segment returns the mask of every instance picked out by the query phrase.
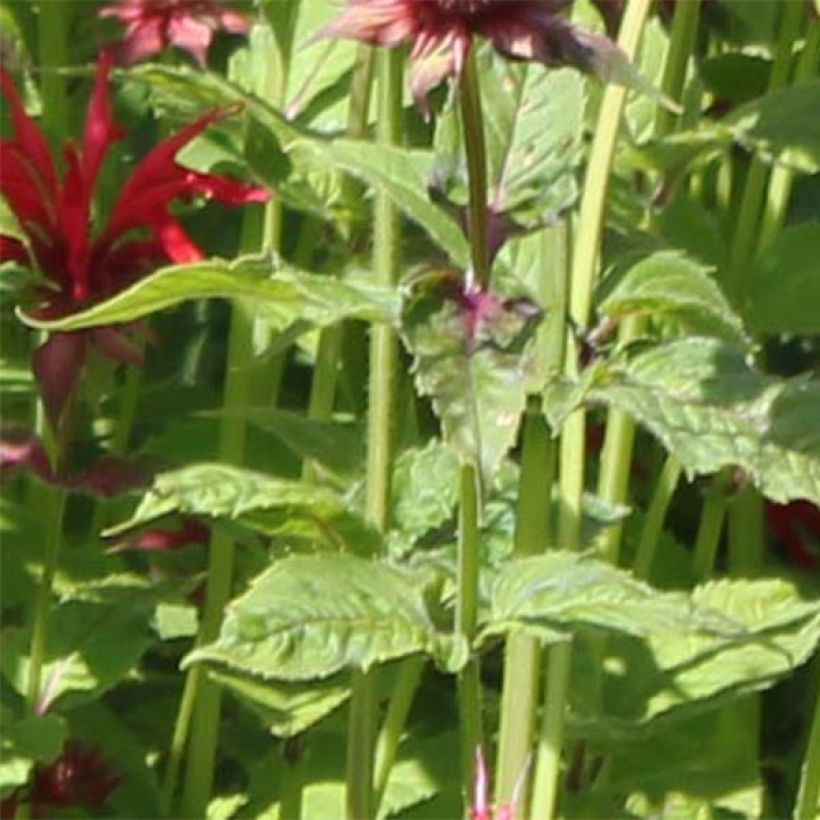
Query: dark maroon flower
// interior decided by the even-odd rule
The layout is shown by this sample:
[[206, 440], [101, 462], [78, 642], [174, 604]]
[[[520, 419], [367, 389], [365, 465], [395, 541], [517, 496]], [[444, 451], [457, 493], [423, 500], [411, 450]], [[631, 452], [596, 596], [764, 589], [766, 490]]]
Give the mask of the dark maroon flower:
[[210, 538], [210, 528], [194, 518], [185, 518], [182, 527], [176, 530], [151, 529], [125, 539], [108, 550], [111, 553], [133, 550], [155, 552], [172, 551], [192, 544], [207, 545]]
[[320, 32], [320, 36], [352, 38], [375, 45], [392, 47], [405, 43], [412, 43], [410, 85], [415, 99], [423, 108], [427, 93], [445, 78], [461, 72], [475, 37], [487, 38], [499, 53], [513, 60], [534, 60], [550, 66], [567, 64], [610, 78], [616, 65], [625, 62], [623, 54], [604, 37], [580, 29], [560, 14], [571, 4], [570, 0], [349, 0], [347, 6], [339, 17]]
[[249, 21], [245, 15], [213, 0], [120, 0], [99, 10], [99, 16], [117, 18], [125, 27], [125, 36], [120, 49], [123, 62], [130, 65], [162, 52], [170, 45], [189, 52], [201, 67], [205, 67], [209, 48], [215, 32], [220, 29], [230, 33], [245, 34], [249, 29]]
[[813, 538], [820, 543], [820, 508], [808, 500], [798, 500], [783, 504], [767, 501], [765, 507], [765, 513], [771, 531], [785, 547], [792, 561], [800, 568], [811, 571], [818, 567], [818, 558], [811, 551], [806, 542]]
[[52, 765], [36, 769], [31, 790], [31, 798], [35, 816], [49, 817], [53, 815], [53, 807], [79, 807], [98, 809], [104, 806], [110, 795], [123, 779], [112, 772], [98, 750], [90, 749], [75, 743], [68, 743], [62, 754]]
[[[116, 293], [159, 265], [169, 262], [185, 263], [200, 260], [204, 255], [169, 211], [173, 200], [201, 195], [232, 205], [266, 201], [267, 190], [217, 175], [197, 172], [179, 165], [174, 158], [179, 150], [227, 112], [213, 110], [156, 146], [133, 171], [96, 235], [92, 234], [94, 195], [100, 169], [112, 144], [125, 134], [113, 118], [106, 85], [113, 60], [109, 54], [101, 55], [80, 148], [70, 143], [64, 149], [65, 171], [61, 179], [44, 136], [25, 110], [9, 73], [0, 70], [0, 85], [9, 105], [14, 137], [0, 142], [0, 189], [26, 235], [27, 247], [13, 236], [1, 236], [0, 261], [12, 260], [38, 268], [48, 285], [40, 290], [41, 305], [33, 314], [40, 318], [58, 318]], [[57, 426], [85, 361], [88, 343], [113, 360], [134, 364], [141, 362], [140, 349], [131, 343], [122, 327], [106, 326], [85, 332], [53, 334], [35, 353], [33, 367], [51, 423]]]
[[0, 440], [0, 479], [5, 480], [19, 469], [27, 469], [45, 483], [70, 490], [79, 491], [106, 498], [146, 486], [154, 474], [156, 465], [148, 458], [128, 459], [112, 455], [105, 455], [99, 458], [89, 468], [67, 475], [56, 472], [41, 441], [35, 437], [4, 435]]

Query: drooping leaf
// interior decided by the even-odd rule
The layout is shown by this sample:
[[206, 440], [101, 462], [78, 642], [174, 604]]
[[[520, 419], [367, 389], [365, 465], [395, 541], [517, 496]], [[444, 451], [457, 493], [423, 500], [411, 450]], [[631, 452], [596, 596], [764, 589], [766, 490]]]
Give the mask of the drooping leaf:
[[626, 572], [601, 561], [572, 552], [552, 551], [542, 556], [513, 560], [507, 563], [492, 584], [489, 620], [482, 631], [487, 636], [516, 625], [529, 625], [535, 629], [568, 630], [589, 626], [645, 637], [654, 633], [675, 631], [685, 634], [702, 632], [735, 635], [742, 631], [742, 626], [706, 607], [700, 606], [684, 594], [661, 592], [633, 578]]
[[346, 280], [314, 275], [276, 265], [269, 257], [249, 256], [232, 261], [214, 259], [188, 265], [175, 265], [162, 268], [106, 301], [60, 319], [44, 320], [25, 314], [20, 317], [30, 326], [49, 331], [72, 331], [101, 325], [130, 322], [190, 299], [216, 298], [249, 300], [259, 315], [281, 326], [300, 320], [319, 327], [350, 318], [372, 321], [395, 322], [398, 312], [398, 298], [394, 291], [362, 279]]
[[348, 699], [351, 689], [341, 674], [326, 680], [312, 682], [286, 683], [274, 680], [264, 680], [217, 669], [210, 669], [209, 677], [251, 707], [259, 716], [273, 734], [282, 737], [290, 737], [300, 734], [318, 722]]
[[[649, 634], [643, 641], [619, 637], [609, 638], [603, 669], [604, 702], [602, 707], [582, 684], [573, 688], [576, 731], [620, 737], [658, 718], [684, 719], [695, 713], [715, 708], [726, 700], [768, 687], [811, 657], [820, 639], [820, 603], [802, 599], [793, 585], [777, 579], [758, 580], [723, 580], [705, 583], [691, 594], [692, 605], [737, 623], [743, 630], [733, 635], [703, 632], [662, 631]], [[591, 671], [580, 651], [574, 673], [580, 679]], [[587, 661], [600, 665], [593, 652]]]
[[480, 307], [484, 295], [477, 295], [478, 306], [465, 305], [433, 289], [421, 289], [406, 304], [402, 325], [403, 339], [414, 358], [413, 369], [419, 393], [431, 397], [434, 411], [441, 421], [444, 438], [464, 462], [475, 463], [488, 481], [515, 440], [527, 394], [537, 389], [541, 380], [531, 346], [534, 314], [527, 305], [523, 315], [517, 302], [500, 301], [488, 294], [488, 302], [495, 300], [491, 308]]
[[295, 143], [294, 155], [312, 157], [312, 163], [328, 165], [358, 178], [373, 187], [384, 191], [407, 216], [421, 226], [458, 267], [468, 268], [470, 256], [469, 245], [460, 227], [440, 208], [429, 199], [428, 186], [434, 158], [430, 152], [381, 145], [377, 146], [370, 142], [337, 139], [331, 141], [305, 140]]
[[463, 659], [463, 652], [450, 634], [438, 633], [425, 607], [422, 585], [416, 576], [388, 565], [351, 556], [293, 556], [282, 559], [255, 579], [249, 590], [229, 605], [218, 640], [191, 652], [184, 664], [206, 663], [256, 677], [279, 681], [300, 681], [324, 679], [346, 668], [367, 669], [376, 664], [424, 651], [444, 661]]
[[744, 274], [744, 314], [752, 328], [761, 333], [820, 334], [820, 312], [816, 309], [820, 301], [820, 278], [817, 261], [820, 257], [820, 223], [815, 221], [784, 228], [768, 248], [755, 260]]
[[618, 319], [631, 315], [648, 315], [675, 320], [693, 332], [721, 337], [741, 347], [747, 347], [748, 343], [740, 318], [735, 314], [717, 283], [709, 275], [706, 268], [673, 251], [659, 251], [641, 260], [628, 271], [599, 306], [604, 315]]
[[679, 460], [689, 474], [710, 473], [731, 465], [743, 469], [769, 498], [781, 502], [802, 498], [820, 502], [820, 437], [816, 420], [820, 415], [820, 382], [801, 380], [786, 381], [767, 376], [748, 364], [742, 353], [714, 339], [693, 337], [648, 349], [621, 366], [609, 369], [608, 382], [593, 387], [589, 395], [595, 400], [619, 407], [653, 432]]
[[226, 465], [204, 463], [157, 475], [133, 516], [127, 521], [106, 531], [106, 537], [117, 535], [171, 513], [233, 519], [257, 532], [272, 535], [293, 535], [317, 545], [367, 554], [377, 551], [380, 541], [378, 534], [331, 489], [310, 483], [274, 477]]

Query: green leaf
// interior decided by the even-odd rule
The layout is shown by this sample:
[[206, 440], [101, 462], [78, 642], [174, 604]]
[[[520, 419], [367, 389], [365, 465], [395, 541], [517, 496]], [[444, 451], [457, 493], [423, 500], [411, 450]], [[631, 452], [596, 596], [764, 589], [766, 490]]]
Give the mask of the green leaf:
[[269, 680], [264, 680], [212, 668], [208, 673], [210, 678], [225, 688], [255, 711], [274, 735], [282, 737], [292, 737], [301, 733], [317, 723], [347, 700], [350, 694], [350, 687], [341, 675], [308, 684], [303, 681], [295, 684]]
[[477, 464], [485, 480], [490, 480], [507, 452], [515, 441], [527, 394], [538, 389], [542, 381], [530, 343], [533, 329], [532, 316], [522, 317], [514, 306], [500, 305], [493, 315], [483, 320], [474, 339], [469, 339], [465, 329], [466, 313], [455, 299], [437, 296], [433, 291], [422, 289], [410, 299], [405, 309], [402, 325], [403, 340], [414, 357], [413, 370], [419, 393], [431, 397], [434, 411], [441, 421], [443, 437], [463, 461]]
[[800, 172], [812, 174], [820, 170], [820, 113], [816, 105], [820, 89], [820, 80], [814, 79], [809, 81], [772, 92], [739, 108], [727, 117], [726, 122], [732, 129], [737, 140], [760, 152], [764, 158], [788, 165]]
[[[69, 601], [55, 605], [51, 612], [46, 661], [43, 670], [43, 698], [47, 706], [59, 700], [61, 708], [66, 709], [94, 699], [123, 679], [134, 667], [151, 642], [149, 625], [154, 606], [143, 589], [123, 591], [110, 602], [102, 604], [82, 601]], [[5, 632], [0, 661], [4, 675], [20, 693], [25, 693], [29, 671], [30, 632], [20, 628], [10, 628]]]
[[398, 313], [398, 297], [394, 291], [364, 280], [341, 280], [277, 266], [269, 257], [245, 256], [233, 261], [214, 259], [188, 265], [178, 265], [162, 268], [106, 301], [80, 312], [52, 320], [39, 320], [30, 315], [19, 314], [29, 326], [48, 331], [73, 331], [101, 325], [130, 322], [190, 299], [219, 298], [248, 300], [259, 315], [281, 327], [298, 319], [321, 328], [345, 319], [394, 322]]
[[742, 353], [716, 340], [693, 337], [648, 349], [621, 366], [609, 368], [609, 383], [595, 385], [590, 392], [591, 398], [620, 408], [649, 429], [676, 456], [690, 475], [714, 472], [729, 465], [742, 468], [768, 497], [780, 502], [803, 498], [820, 503], [820, 436], [816, 422], [820, 414], [820, 382], [801, 380], [786, 381], [762, 374], [747, 363]]
[[380, 540], [377, 532], [352, 511], [338, 494], [328, 488], [304, 482], [274, 477], [226, 465], [204, 463], [159, 474], [130, 519], [106, 531], [105, 537], [115, 536], [171, 513], [233, 519], [255, 531], [267, 534], [288, 534], [311, 541], [314, 546], [322, 544], [333, 548], [369, 554], [379, 548]]
[[65, 723], [62, 717], [54, 714], [31, 716], [15, 719], [4, 708], [2, 718], [3, 731], [0, 740], [0, 796], [5, 796], [15, 788], [25, 785], [35, 764], [40, 763], [48, 764], [54, 761], [61, 753], [67, 734]]
[[542, 556], [513, 560], [507, 563], [491, 585], [489, 622], [483, 627], [482, 635], [497, 634], [516, 624], [551, 630], [573, 629], [588, 626], [639, 636], [647, 636], [657, 632], [677, 632], [686, 634], [702, 632], [737, 635], [742, 628], [730, 619], [697, 604], [684, 594], [660, 592], [633, 578], [626, 572], [601, 561], [572, 552], [554, 551]]
[[494, 61], [494, 70], [483, 73], [482, 90], [486, 128], [491, 208], [497, 213], [525, 210], [542, 222], [570, 204], [578, 193], [574, 173], [578, 161], [584, 122], [585, 82], [579, 73], [571, 69], [549, 70], [535, 63], [516, 63], [500, 59]]
[[183, 664], [208, 663], [267, 680], [302, 681], [327, 678], [344, 669], [357, 668], [365, 670], [374, 665], [423, 651], [441, 659], [454, 649], [453, 635], [438, 633], [426, 609], [422, 585], [416, 576], [388, 565], [351, 556], [324, 556], [291, 556], [278, 561], [254, 580], [249, 590], [229, 605], [218, 641], [189, 653]]
[[618, 319], [631, 315], [647, 315], [675, 320], [694, 333], [717, 336], [742, 347], [748, 347], [749, 343], [740, 319], [733, 311], [718, 285], [704, 267], [674, 251], [659, 251], [645, 258], [629, 269], [599, 307], [604, 315]]
[[469, 245], [460, 227], [440, 208], [431, 201], [428, 192], [428, 183], [432, 173], [433, 155], [428, 151], [381, 145], [375, 145], [371, 142], [338, 139], [333, 141], [303, 140], [295, 144], [294, 151], [298, 157], [310, 156], [314, 164], [325, 164], [352, 175], [385, 192], [407, 216], [421, 226], [458, 267], [468, 268], [470, 259]]
[[401, 454], [396, 461], [391, 485], [393, 518], [395, 525], [404, 533], [412, 537], [417, 537], [437, 528], [451, 517], [458, 499], [458, 487], [459, 465], [457, 457], [451, 448], [434, 438], [422, 449], [411, 449]]
[[[739, 625], [742, 630], [734, 635], [670, 630], [651, 633], [642, 641], [615, 636], [608, 640], [602, 667], [594, 645], [584, 660], [584, 648], [580, 647], [574, 674], [578, 676], [578, 685], [573, 687], [576, 730], [584, 734], [605, 733], [618, 738], [656, 719], [681, 719], [722, 704], [725, 700], [770, 687], [773, 683], [810, 659], [820, 639], [820, 602], [803, 600], [794, 586], [782, 580], [721, 580], [702, 585], [691, 593], [692, 605], [702, 611], [708, 611]], [[604, 705], [582, 683], [591, 671], [590, 663], [602, 668]]]
[[753, 330], [761, 333], [820, 334], [820, 312], [816, 309], [820, 301], [820, 278], [817, 261], [820, 257], [820, 222], [810, 222], [786, 227], [752, 264], [744, 276], [744, 314]]

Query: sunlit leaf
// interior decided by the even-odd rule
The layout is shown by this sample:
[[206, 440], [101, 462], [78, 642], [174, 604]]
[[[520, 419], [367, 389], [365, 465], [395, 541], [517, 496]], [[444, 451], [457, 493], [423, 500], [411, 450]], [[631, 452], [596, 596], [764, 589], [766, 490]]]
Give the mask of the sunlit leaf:
[[207, 663], [266, 679], [282, 681], [301, 681], [326, 678], [346, 668], [367, 669], [375, 664], [421, 652], [441, 658], [451, 655], [452, 635], [439, 633], [427, 613], [420, 581], [412, 574], [380, 563], [350, 556], [291, 556], [278, 561], [254, 580], [249, 590], [229, 605], [218, 641], [191, 652], [184, 663]]
[[49, 714], [16, 718], [4, 708], [2, 714], [3, 733], [0, 742], [0, 796], [5, 796], [15, 788], [25, 785], [36, 762], [50, 764], [61, 753], [67, 732], [63, 718], [55, 714]]
[[489, 621], [484, 628], [485, 634], [493, 634], [516, 624], [561, 631], [591, 626], [638, 636], [647, 636], [657, 632], [677, 631], [683, 633], [700, 632], [737, 635], [743, 627], [707, 607], [699, 606], [685, 594], [661, 592], [633, 578], [626, 572], [601, 561], [571, 552], [552, 551], [542, 556], [507, 562], [492, 585]]
[[604, 300], [599, 309], [605, 315], [615, 318], [622, 318], [628, 315], [647, 315], [675, 320], [693, 332], [721, 337], [740, 346], [749, 346], [740, 318], [735, 314], [720, 288], [704, 267], [673, 251], [661, 251], [644, 258], [628, 271]]
[[178, 265], [162, 268], [106, 301], [60, 319], [41, 320], [25, 313], [20, 316], [30, 326], [51, 331], [72, 331], [100, 325], [130, 322], [190, 299], [216, 298], [249, 300], [259, 315], [282, 326], [298, 319], [320, 327], [351, 318], [373, 321], [395, 322], [398, 311], [398, 298], [396, 292], [363, 279], [340, 279], [314, 275], [279, 266], [269, 258], [253, 256], [230, 261], [217, 259], [186, 265]]
[[271, 535], [290, 535], [307, 540], [315, 545], [368, 554], [377, 549], [380, 541], [377, 533], [370, 527], [331, 489], [310, 483], [274, 477], [226, 465], [205, 463], [157, 475], [131, 519], [105, 532], [107, 537], [117, 535], [171, 513], [233, 519], [258, 532]]
[[820, 415], [820, 382], [801, 380], [786, 381], [765, 375], [748, 364], [742, 353], [715, 340], [693, 337], [647, 350], [609, 373], [608, 383], [592, 388], [591, 398], [619, 407], [653, 432], [682, 464], [689, 474], [710, 473], [730, 465], [743, 469], [768, 497], [780, 502], [804, 498], [820, 502], [820, 437], [816, 420]]

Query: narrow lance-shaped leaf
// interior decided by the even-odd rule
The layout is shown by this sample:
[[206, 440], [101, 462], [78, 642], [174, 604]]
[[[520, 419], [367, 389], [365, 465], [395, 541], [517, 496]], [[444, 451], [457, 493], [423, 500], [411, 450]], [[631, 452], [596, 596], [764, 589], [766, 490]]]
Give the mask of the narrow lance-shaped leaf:
[[106, 531], [105, 536], [114, 536], [172, 513], [232, 519], [262, 534], [288, 536], [317, 545], [323, 544], [338, 549], [369, 554], [378, 549], [380, 542], [378, 534], [331, 489], [310, 483], [269, 476], [249, 470], [221, 464], [205, 463], [186, 467], [157, 475], [131, 519]]
[[218, 640], [194, 651], [185, 659], [185, 665], [203, 662], [264, 679], [283, 681], [303, 681], [326, 678], [344, 669], [367, 669], [376, 664], [424, 651], [448, 664], [464, 660], [464, 649], [451, 634], [438, 632], [425, 607], [423, 584], [415, 575], [388, 565], [351, 556], [293, 556], [282, 559], [255, 579], [248, 591], [230, 604]]
[[639, 354], [624, 365], [609, 368], [608, 382], [595, 385], [589, 394], [592, 399], [619, 407], [657, 435], [690, 474], [711, 473], [732, 465], [745, 471], [767, 496], [779, 502], [805, 498], [820, 504], [820, 431], [816, 422], [820, 415], [820, 382], [801, 379], [787, 381], [765, 375], [748, 364], [742, 353], [715, 340], [694, 337], [659, 346]]
[[361, 319], [367, 321], [396, 322], [398, 312], [398, 297], [394, 291], [363, 279], [337, 279], [280, 267], [269, 258], [249, 256], [232, 261], [213, 259], [193, 264], [164, 267], [113, 297], [80, 312], [56, 319], [39, 319], [30, 314], [21, 313], [20, 318], [32, 327], [49, 331], [73, 331], [101, 325], [130, 322], [190, 299], [216, 298], [248, 300], [259, 314], [280, 326], [299, 320], [321, 327], [346, 319]]

